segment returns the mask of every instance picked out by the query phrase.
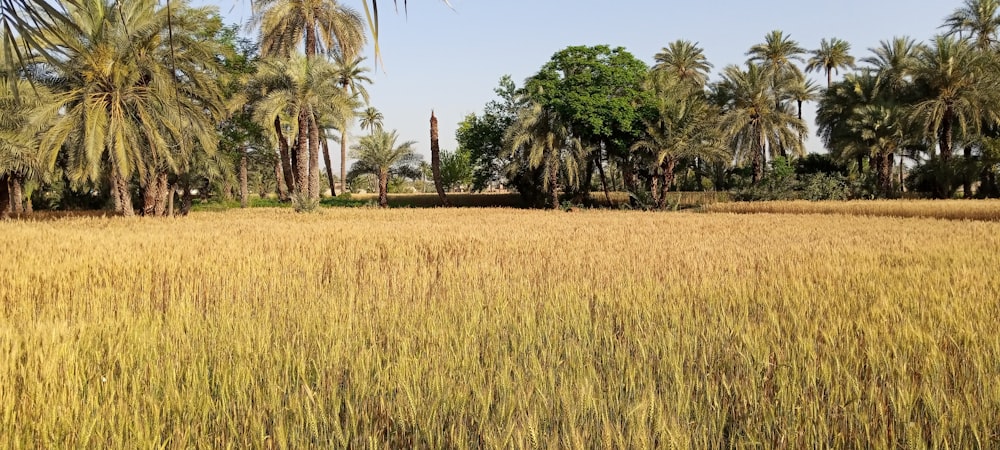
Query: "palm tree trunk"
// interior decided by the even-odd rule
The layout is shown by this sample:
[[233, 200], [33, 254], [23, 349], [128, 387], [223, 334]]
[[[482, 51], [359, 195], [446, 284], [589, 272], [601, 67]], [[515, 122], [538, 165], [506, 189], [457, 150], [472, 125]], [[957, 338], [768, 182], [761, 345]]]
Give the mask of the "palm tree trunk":
[[132, 196], [128, 179], [118, 175], [116, 168], [112, 167], [113, 180], [113, 184], [112, 188], [114, 192], [113, 198], [117, 199], [116, 200], [115, 210], [127, 217], [134, 216], [135, 213], [132, 201]]
[[444, 190], [443, 182], [441, 174], [441, 166], [438, 127], [438, 121], [432, 110], [430, 121], [431, 153], [431, 165], [434, 183], [442, 205], [446, 207], [450, 206]]
[[970, 170], [968, 168], [972, 167], [972, 147], [969, 145], [965, 145], [963, 155], [965, 164], [962, 176], [963, 180], [963, 194], [964, 198], [972, 198], [972, 178]]
[[758, 147], [753, 153], [751, 164], [753, 172], [752, 175], [752, 183], [755, 184], [762, 180], [764, 171], [764, 163], [763, 159], [766, 151], [766, 145], [762, 136]]
[[323, 154], [331, 196], [336, 197], [337, 194], [331, 161], [326, 130], [325, 128], [322, 132], [321, 142]]
[[551, 167], [549, 173], [549, 184], [551, 208], [556, 211], [559, 207], [558, 183], [559, 177], [559, 166], [555, 159], [555, 155], [550, 155], [551, 160], [552, 158]]
[[656, 208], [662, 208], [663, 202], [662, 196], [663, 192], [661, 185], [661, 178], [658, 173], [654, 171], [651, 175], [650, 184], [650, 194], [652, 198], [653, 202], [653, 206]]
[[279, 199], [286, 202], [290, 197], [290, 193], [295, 191], [295, 181], [291, 156], [287, 139], [284, 137], [279, 117], [275, 116], [274, 125], [279, 145], [279, 161], [278, 165], [281, 169], [283, 174], [283, 179], [285, 186], [285, 190], [283, 194], [279, 183]]
[[283, 174], [283, 165], [280, 156], [276, 159], [274, 167], [274, 173], [276, 180], [276, 193], [280, 201], [284, 201], [288, 199], [288, 192], [286, 183]]
[[348, 192], [349, 189], [346, 183], [346, 172], [347, 150], [347, 131], [346, 126], [341, 129], [341, 138], [340, 179], [342, 192]]
[[892, 178], [893, 154], [885, 151], [879, 151], [875, 157], [875, 163], [876, 175], [878, 182], [878, 188], [880, 197], [887, 198], [892, 196]]
[[296, 187], [294, 192], [296, 196], [308, 197], [309, 193], [309, 144], [308, 140], [309, 128], [309, 115], [308, 111], [305, 107], [301, 107], [298, 116], [298, 133], [297, 142], [295, 150], [296, 164]]
[[241, 208], [248, 208], [248, 203], [249, 190], [248, 187], [248, 159], [247, 150], [245, 147], [241, 149], [240, 168], [240, 198]]
[[952, 112], [949, 106], [945, 111], [942, 119], [941, 126], [942, 131], [941, 132], [940, 143], [941, 159], [946, 162], [950, 160], [953, 152], [952, 149], [953, 136], [952, 121]]
[[142, 215], [148, 217], [154, 216], [156, 211], [156, 204], [159, 197], [158, 190], [158, 172], [154, 172], [148, 174], [143, 184], [142, 189], [143, 198]]
[[305, 24], [305, 55], [307, 59], [310, 59], [317, 54], [317, 49], [315, 27], [315, 23], [308, 19]]
[[832, 85], [832, 70], [828, 67], [826, 68], [827, 82], [827, 89], [829, 89]]
[[388, 170], [380, 170], [378, 176], [379, 202], [379, 206], [383, 208], [387, 208], [388, 206], [387, 189], [388, 191], [388, 181], [389, 175]]
[[319, 172], [320, 134], [317, 121], [316, 122], [314, 114], [310, 114], [309, 121], [309, 199], [320, 199], [320, 176]]
[[[608, 206], [609, 207], [613, 206], [610, 197], [610, 193], [606, 173], [603, 166], [602, 155], [603, 153], [601, 149], [602, 146], [599, 146], [597, 153], [596, 163]], [[587, 190], [586, 195], [587, 193], [589, 197], [589, 186], [584, 186]]]
[[183, 187], [181, 202], [180, 215], [187, 216], [191, 209], [193, 201], [193, 196], [190, 185], [188, 184]]
[[8, 179], [10, 198], [10, 208], [13, 214], [19, 215], [24, 213], [23, 202], [22, 177], [15, 175], [10, 175]]
[[166, 216], [167, 210], [167, 204], [169, 192], [169, 183], [167, 171], [162, 171], [157, 174], [156, 181], [156, 196], [154, 210], [155, 216], [161, 217]]
[[2, 175], [0, 178], [0, 216], [5, 216], [9, 213], [10, 203], [10, 192], [7, 175]]
[[663, 168], [663, 182], [661, 198], [662, 203], [661, 208], [666, 205], [667, 196], [672, 187], [675, 178], [674, 174], [678, 160], [674, 158], [668, 158], [664, 161]]

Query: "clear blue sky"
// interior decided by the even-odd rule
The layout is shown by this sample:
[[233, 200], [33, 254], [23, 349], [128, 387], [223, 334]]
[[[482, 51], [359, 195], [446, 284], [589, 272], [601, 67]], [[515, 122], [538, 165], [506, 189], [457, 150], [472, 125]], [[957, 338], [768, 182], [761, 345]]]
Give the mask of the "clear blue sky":
[[[374, 84], [369, 88], [372, 104], [384, 113], [386, 129], [398, 129], [403, 140], [416, 140], [418, 152], [429, 155], [429, 116], [432, 108], [439, 118], [442, 149], [455, 149], [454, 130], [465, 114], [481, 111], [501, 76], [509, 73], [518, 84], [536, 72], [557, 51], [568, 46], [605, 44], [623, 47], [650, 65], [654, 54], [671, 41], [682, 38], [700, 43], [717, 72], [727, 64], [743, 64], [748, 47], [763, 41], [765, 33], [780, 28], [807, 49], [817, 48], [821, 38], [837, 37], [852, 43], [852, 53], [860, 59], [882, 40], [906, 34], [922, 42], [937, 34], [944, 17], [960, 6], [961, 0], [761, 0], [753, 3], [741, 0], [694, 1], [658, 0], [451, 0], [453, 10], [438, 0], [410, 0], [408, 14], [393, 12], [391, 0], [383, 0], [380, 44], [385, 65], [373, 76]], [[250, 0], [194, 0], [193, 4], [216, 4], [229, 23], [242, 23], [250, 16]], [[809, 151], [824, 151], [814, 136], [808, 143]], [[813, 108], [807, 106], [806, 119], [813, 129]], [[361, 11], [361, 0], [341, 0]], [[825, 86], [822, 74], [811, 75]]]

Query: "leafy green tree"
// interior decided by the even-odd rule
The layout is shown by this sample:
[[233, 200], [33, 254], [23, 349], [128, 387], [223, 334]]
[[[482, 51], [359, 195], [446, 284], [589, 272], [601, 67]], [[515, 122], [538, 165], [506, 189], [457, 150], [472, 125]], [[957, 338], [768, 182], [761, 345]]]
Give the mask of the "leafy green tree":
[[70, 171], [71, 179], [97, 181], [106, 169], [110, 176], [116, 210], [128, 215], [132, 214], [129, 180], [136, 173], [144, 194], [143, 214], [163, 214], [168, 196], [168, 173], [177, 169], [178, 162], [195, 151], [214, 152], [217, 146], [216, 125], [226, 112], [219, 78], [224, 72], [217, 57], [225, 51], [214, 38], [222, 24], [214, 9], [187, 7], [184, 1], [176, 1], [170, 14], [154, 0], [138, 0], [122, 3], [106, 0], [96, 0], [79, 7], [69, 6], [66, 11], [74, 24], [50, 30], [51, 52], [67, 55], [65, 61], [54, 69], [59, 91], [52, 106], [63, 113], [43, 138], [41, 148], [51, 166], [62, 147], [72, 153]]
[[515, 84], [508, 74], [500, 79], [498, 87], [494, 89], [497, 98], [487, 103], [481, 115], [468, 114], [459, 125], [455, 135], [459, 152], [469, 152], [473, 168], [473, 190], [479, 191], [500, 183], [504, 178], [504, 174], [509, 161], [504, 145], [504, 134], [514, 123], [520, 110], [524, 107], [524, 100]]
[[441, 173], [442, 183], [449, 192], [472, 183], [473, 177], [473, 171], [471, 159], [471, 153], [467, 151], [459, 150], [454, 152], [446, 151], [441, 151]]
[[373, 174], [378, 178], [379, 202], [380, 207], [388, 207], [388, 187], [390, 175], [399, 174], [411, 174], [419, 171], [414, 166], [421, 160], [414, 150], [415, 141], [408, 141], [397, 144], [398, 136], [395, 130], [388, 132], [379, 130], [370, 135], [361, 137], [358, 143], [351, 148], [351, 157], [357, 160], [352, 167], [347, 179], [352, 179], [361, 174]]
[[832, 73], [837, 72], [841, 69], [853, 69], [855, 66], [855, 59], [850, 53], [851, 47], [849, 43], [837, 38], [831, 38], [829, 41], [825, 38], [821, 40], [820, 48], [811, 52], [812, 56], [808, 60], [805, 70], [807, 73], [815, 71], [823, 71], [827, 79], [827, 89], [832, 85]]
[[610, 199], [604, 164], [605, 157], [627, 160], [629, 156], [628, 148], [642, 130], [640, 106], [646, 103], [646, 92], [641, 88], [648, 72], [648, 67], [623, 48], [602, 45], [593, 47], [573, 46], [557, 52], [541, 69], [537, 74], [527, 80], [525, 92], [531, 100], [540, 104], [544, 110], [553, 112], [564, 122], [571, 135], [580, 140], [583, 147], [593, 149], [582, 166], [583, 183], [573, 183], [574, 188], [581, 185], [589, 190], [593, 167], [597, 169], [607, 197]]

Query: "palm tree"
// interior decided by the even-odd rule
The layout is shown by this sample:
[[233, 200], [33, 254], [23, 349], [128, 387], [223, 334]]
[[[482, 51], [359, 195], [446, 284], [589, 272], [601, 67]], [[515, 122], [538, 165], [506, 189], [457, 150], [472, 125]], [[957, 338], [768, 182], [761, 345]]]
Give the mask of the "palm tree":
[[965, 0], [962, 7], [955, 10], [951, 15], [946, 18], [945, 23], [942, 27], [948, 29], [947, 36], [968, 33], [965, 37], [975, 42], [975, 47], [981, 50], [988, 50], [995, 49], [1000, 37], [1000, 0]]
[[888, 197], [892, 195], [892, 171], [894, 163], [894, 155], [902, 149], [909, 135], [904, 110], [896, 104], [875, 104], [866, 105], [856, 108], [846, 124], [855, 138], [848, 145], [847, 151], [851, 153], [870, 155], [876, 175], [876, 183], [878, 194], [882, 197]]
[[813, 101], [819, 98], [820, 89], [813, 80], [791, 76], [793, 77], [784, 81], [782, 91], [778, 93], [785, 100], [794, 101], [796, 104], [797, 118], [802, 120], [802, 106], [804, 102]]
[[702, 88], [707, 82], [709, 73], [713, 67], [704, 54], [703, 49], [699, 48], [696, 43], [684, 40], [678, 40], [671, 43], [654, 56], [656, 63], [652, 68], [653, 73], [666, 73], [684, 82], [688, 82], [697, 87]]
[[796, 154], [804, 154], [804, 148], [801, 138], [807, 131], [805, 123], [794, 115], [776, 99], [772, 87], [774, 69], [748, 63], [746, 70], [731, 65], [724, 68], [722, 81], [714, 88], [724, 94], [718, 95], [724, 99], [720, 128], [724, 139], [729, 142], [737, 160], [749, 161], [753, 169], [753, 183], [762, 179], [767, 152], [775, 153], [777, 148], [789, 148]]
[[5, 71], [5, 77], [0, 82], [0, 147], [0, 216], [9, 211], [17, 215], [26, 212], [24, 207], [23, 188], [27, 181], [40, 178], [45, 165], [38, 152], [39, 142], [38, 136], [54, 118], [39, 113], [46, 110], [45, 106], [51, 102], [51, 95], [45, 87], [40, 85], [32, 86], [29, 81]]
[[654, 119], [645, 121], [647, 136], [631, 146], [633, 152], [643, 150], [651, 153], [654, 171], [659, 171], [659, 175], [654, 177], [652, 193], [657, 207], [661, 208], [665, 206], [666, 193], [671, 188], [677, 164], [684, 158], [695, 158], [720, 161], [725, 159], [727, 151], [720, 138], [718, 131], [718, 111], [711, 107], [702, 93], [694, 93], [685, 89], [675, 89], [671, 93], [660, 98], [657, 104], [657, 113]]
[[395, 130], [388, 132], [380, 130], [370, 135], [362, 137], [352, 148], [351, 157], [357, 160], [351, 171], [353, 175], [364, 173], [374, 173], [378, 179], [379, 197], [379, 205], [384, 208], [388, 206], [387, 194], [389, 177], [395, 172], [403, 171], [411, 172], [415, 170], [410, 167], [420, 160], [414, 149], [415, 141], [407, 141], [397, 145], [398, 136]]
[[872, 55], [861, 60], [878, 71], [878, 91], [886, 91], [894, 95], [900, 95], [910, 84], [917, 62], [916, 54], [924, 47], [911, 38], [905, 36], [896, 37], [889, 41], [881, 41], [879, 47], [869, 49]]
[[575, 188], [579, 185], [578, 175], [580, 166], [585, 163], [589, 150], [583, 147], [579, 139], [573, 136], [566, 122], [555, 110], [543, 107], [540, 103], [534, 103], [519, 114], [513, 125], [506, 131], [504, 140], [508, 155], [513, 161], [509, 170], [515, 172], [525, 166], [532, 170], [541, 169], [542, 187], [548, 194], [549, 206], [553, 209], [558, 209], [559, 205], [558, 189], [561, 170], [565, 174], [568, 187]]
[[758, 63], [769, 69], [773, 77], [784, 77], [788, 71], [801, 76], [801, 72], [795, 64], [804, 62], [802, 55], [808, 52], [796, 42], [779, 30], [773, 30], [765, 36], [765, 42], [753, 46], [746, 54], [749, 58], [748, 62]]
[[306, 58], [311, 59], [320, 53], [348, 55], [357, 55], [366, 43], [363, 21], [359, 13], [335, 0], [259, 0], [253, 3], [253, 14], [248, 26], [260, 28], [262, 53], [266, 56], [290, 56], [300, 44], [304, 45]]
[[367, 130], [371, 133], [382, 130], [384, 118], [383, 114], [375, 107], [369, 106], [360, 113], [359, 119], [360, 119], [359, 123], [362, 130]]
[[106, 168], [109, 172], [116, 209], [129, 216], [132, 212], [129, 179], [136, 172], [144, 193], [144, 214], [163, 214], [168, 194], [167, 176], [169, 171], [176, 171], [179, 161], [198, 149], [212, 154], [217, 146], [216, 125], [226, 113], [219, 79], [222, 69], [216, 56], [225, 54], [225, 50], [213, 39], [205, 39], [206, 33], [222, 28], [213, 8], [188, 8], [185, 1], [175, 1], [171, 15], [154, 0], [138, 0], [127, 2], [97, 0], [80, 7], [68, 6], [67, 13], [74, 24], [50, 30], [48, 41], [58, 44], [49, 51], [66, 55], [65, 61], [55, 69], [60, 90], [51, 107], [64, 113], [42, 139], [42, 151], [49, 164], [53, 164], [58, 151], [64, 147], [72, 152], [70, 172], [71, 179], [97, 181]]
[[[369, 95], [364, 84], [371, 84], [372, 80], [365, 74], [370, 70], [362, 65], [365, 58], [361, 57], [356, 57], [349, 59], [344, 58], [344, 54], [339, 54], [334, 57], [335, 75], [338, 83], [345, 92], [353, 96], [358, 96], [362, 97], [366, 106], [369, 102]], [[344, 180], [346, 176], [346, 168], [348, 141], [348, 129], [353, 120], [349, 121], [345, 121], [340, 129], [341, 133], [340, 141], [341, 147], [341, 179]], [[346, 185], [342, 188], [346, 191]]]
[[930, 46], [921, 48], [916, 55], [916, 65], [914, 69], [914, 81], [924, 98], [913, 106], [913, 117], [922, 122], [929, 135], [938, 139], [940, 155], [943, 161], [948, 161], [953, 153], [954, 134], [957, 128], [963, 135], [979, 129], [985, 118], [995, 123], [1000, 119], [996, 105], [998, 84], [995, 76], [990, 76], [991, 70], [986, 54], [976, 51], [967, 42], [945, 36], [938, 36]]
[[832, 73], [837, 72], [841, 69], [855, 68], [855, 59], [850, 53], [850, 45], [848, 42], [835, 38], [828, 40], [824, 38], [821, 42], [820, 48], [811, 52], [812, 56], [808, 61], [805, 69], [806, 73], [822, 70], [825, 72], [827, 80], [827, 89], [832, 85]]
[[[264, 126], [277, 121], [282, 117], [299, 116], [299, 128], [291, 133], [297, 135], [295, 169], [294, 177], [298, 195], [314, 199], [319, 197], [319, 152], [302, 152], [311, 138], [318, 146], [321, 123], [339, 126], [356, 104], [344, 94], [334, 75], [336, 70], [332, 63], [321, 59], [310, 61], [299, 53], [287, 59], [265, 59], [260, 65], [258, 76], [260, 82], [269, 87], [268, 92], [259, 103], [254, 115], [255, 121]], [[302, 123], [308, 128], [309, 136], [301, 130]]]

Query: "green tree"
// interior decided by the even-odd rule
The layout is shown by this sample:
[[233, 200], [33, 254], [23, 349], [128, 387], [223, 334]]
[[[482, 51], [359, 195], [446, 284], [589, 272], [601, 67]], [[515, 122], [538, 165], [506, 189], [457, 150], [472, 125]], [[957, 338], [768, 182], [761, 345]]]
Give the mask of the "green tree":
[[523, 96], [518, 94], [518, 89], [509, 75], [504, 75], [494, 90], [497, 97], [486, 104], [482, 114], [468, 114], [460, 124], [456, 132], [456, 138], [459, 152], [469, 152], [473, 168], [473, 190], [479, 191], [500, 183], [503, 179], [509, 160], [504, 145], [504, 135], [507, 129], [511, 127], [523, 105]]
[[837, 38], [831, 38], [829, 41], [825, 38], [821, 40], [820, 48], [811, 52], [812, 55], [808, 61], [805, 70], [807, 73], [815, 71], [823, 71], [827, 79], [827, 89], [832, 85], [832, 73], [837, 72], [841, 69], [851, 69], [855, 67], [855, 59], [850, 53], [851, 45], [847, 42]]
[[462, 187], [470, 185], [473, 179], [473, 170], [471, 160], [471, 153], [467, 151], [459, 150], [454, 152], [446, 151], [441, 151], [441, 173], [442, 183], [449, 192]]
[[378, 178], [379, 200], [380, 207], [388, 207], [388, 190], [389, 178], [394, 174], [405, 173], [410, 174], [418, 171], [414, 166], [419, 162], [419, 157], [414, 150], [415, 141], [408, 141], [397, 144], [398, 136], [395, 130], [388, 132], [379, 130], [370, 135], [361, 137], [358, 143], [351, 148], [351, 157], [357, 160], [352, 167], [348, 178], [352, 179], [358, 175], [368, 173], [373, 174]]
[[747, 63], [756, 63], [762, 65], [775, 78], [785, 78], [789, 72], [801, 77], [802, 73], [796, 64], [804, 62], [802, 55], [808, 52], [796, 42], [779, 30], [773, 30], [765, 36], [765, 42], [754, 45], [746, 54], [749, 58]]
[[622, 47], [592, 46], [572, 46], [558, 52], [537, 73], [526, 81], [526, 91], [530, 99], [542, 105], [545, 110], [554, 112], [564, 121], [570, 133], [581, 141], [583, 147], [592, 149], [582, 167], [583, 183], [573, 183], [574, 188], [581, 185], [589, 191], [591, 177], [595, 167], [598, 171], [606, 196], [610, 200], [604, 162], [606, 158], [629, 159], [628, 148], [641, 131], [641, 106], [647, 101], [642, 87], [649, 68]]
[[[360, 96], [366, 105], [369, 104], [369, 94], [364, 84], [371, 84], [372, 80], [365, 74], [370, 70], [362, 65], [365, 58], [361, 57], [347, 58], [342, 55], [337, 55], [334, 59], [335, 73], [337, 81], [345, 93], [354, 96]], [[346, 173], [348, 138], [348, 129], [353, 123], [353, 116], [342, 124], [340, 140], [341, 148], [341, 179], [345, 179]]]

